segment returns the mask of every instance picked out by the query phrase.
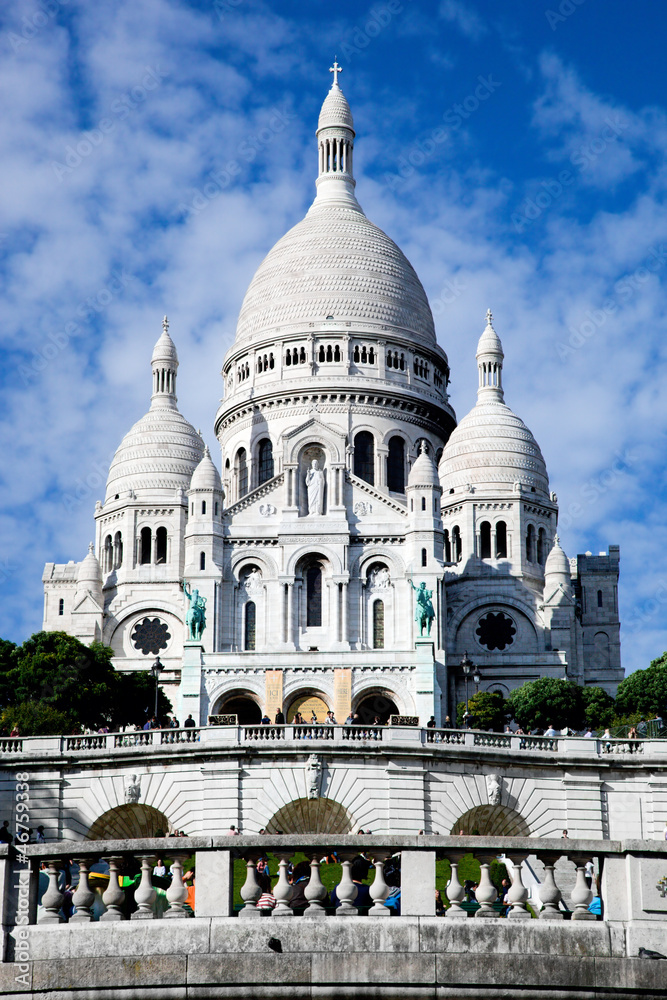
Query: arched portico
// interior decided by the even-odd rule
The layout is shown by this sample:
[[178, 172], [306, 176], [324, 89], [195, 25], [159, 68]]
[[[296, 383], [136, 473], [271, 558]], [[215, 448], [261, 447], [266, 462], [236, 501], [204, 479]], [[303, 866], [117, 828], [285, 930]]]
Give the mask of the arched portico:
[[103, 813], [91, 826], [86, 835], [85, 840], [120, 840], [130, 838], [152, 838], [172, 832], [173, 828], [164, 813], [149, 805], [136, 803], [130, 803], [117, 806]]
[[300, 798], [286, 804], [275, 813], [266, 825], [266, 834], [288, 834], [317, 833], [338, 835], [351, 833], [353, 829], [353, 818], [347, 809], [338, 802], [325, 798], [310, 799]]

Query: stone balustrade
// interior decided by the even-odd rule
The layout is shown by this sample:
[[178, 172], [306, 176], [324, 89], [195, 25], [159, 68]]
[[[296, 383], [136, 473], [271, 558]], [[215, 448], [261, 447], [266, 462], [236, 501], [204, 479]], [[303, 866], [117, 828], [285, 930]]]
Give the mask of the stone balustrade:
[[[198, 838], [63, 842], [27, 846], [24, 858], [12, 848], [0, 846], [0, 896], [5, 945], [0, 970], [0, 992], [6, 996], [48, 996], [54, 1000], [67, 1000], [74, 983], [90, 1000], [121, 995], [144, 997], [224, 997], [228, 1000], [275, 1000], [275, 996], [328, 1000], [345, 995], [384, 998], [504, 998], [516, 995], [517, 984], [525, 997], [557, 996], [562, 1000], [655, 1000], [664, 997], [663, 963], [639, 959], [640, 948], [665, 953], [667, 846], [664, 842], [420, 836], [338, 836], [304, 835]], [[258, 908], [257, 860], [269, 851], [278, 861], [275, 909], [265, 918]], [[309, 858], [310, 876], [302, 914], [295, 920], [287, 874], [288, 863], [298, 850]], [[157, 856], [170, 860], [173, 876], [167, 894], [166, 925], [156, 921], [152, 869]], [[374, 865], [370, 905], [359, 911], [355, 904], [357, 888], [351, 877], [351, 861], [361, 850]], [[326, 907], [320, 859], [335, 849], [342, 866], [337, 909]], [[475, 855], [481, 869], [475, 914], [465, 904], [459, 864], [466, 853]], [[389, 858], [399, 855], [401, 862], [401, 917], [390, 915], [384, 869]], [[500, 856], [510, 876], [507, 919], [499, 919], [496, 889], [490, 878], [490, 864]], [[60, 870], [75, 861], [79, 872], [73, 899], [77, 911], [63, 923]], [[445, 916], [435, 917], [436, 858], [448, 858], [451, 867]], [[91, 867], [101, 858], [109, 865], [102, 916], [95, 921]], [[584, 870], [590, 858], [600, 875], [601, 919], [588, 912], [591, 893]], [[539, 859], [544, 876], [530, 905], [522, 865], [526, 858]], [[194, 918], [187, 906], [182, 865], [194, 855], [196, 871]], [[234, 859], [246, 861], [241, 910], [236, 915], [233, 904]], [[564, 912], [557, 877], [564, 861], [577, 874]], [[136, 871], [133, 912], [128, 913], [121, 874]], [[38, 869], [44, 862], [49, 883], [37, 908]]]
[[212, 725], [207, 727], [138, 731], [75, 736], [9, 737], [0, 739], [0, 760], [43, 755], [69, 757], [73, 755], [106, 754], [128, 750], [165, 749], [171, 746], [178, 750], [201, 749], [201, 743], [210, 746], [242, 747], [260, 743], [296, 744], [302, 741], [311, 741], [316, 744], [374, 744], [381, 742], [402, 749], [434, 747], [505, 751], [511, 754], [580, 755], [607, 757], [634, 755], [667, 755], [667, 739], [606, 739], [575, 737], [551, 737], [493, 733], [476, 730], [430, 729], [401, 726], [385, 726], [304, 724], [288, 725]]

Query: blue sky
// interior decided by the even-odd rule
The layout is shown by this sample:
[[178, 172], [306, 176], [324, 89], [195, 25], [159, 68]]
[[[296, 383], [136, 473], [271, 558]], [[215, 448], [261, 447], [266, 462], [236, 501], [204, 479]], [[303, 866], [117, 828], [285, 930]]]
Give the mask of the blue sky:
[[79, 0], [18, 0], [0, 11], [0, 177], [1, 404], [0, 409], [0, 635], [19, 641], [41, 626], [43, 562], [81, 559], [93, 534], [94, 503], [103, 493], [107, 466], [123, 435], [148, 407], [151, 353], [166, 311], [180, 353], [179, 407], [219, 455], [211, 426], [222, 388], [219, 373], [246, 286], [267, 249], [306, 212], [314, 194], [316, 121], [334, 54], [345, 68], [340, 81], [355, 113], [357, 195], [367, 215], [397, 241], [417, 269], [432, 303], [438, 335], [452, 366], [452, 400], [460, 418], [475, 404], [475, 346], [490, 305], [506, 351], [506, 399], [538, 437], [561, 508], [561, 539], [569, 556], [620, 543], [624, 666], [633, 671], [667, 648], [665, 392], [667, 236], [663, 46], [667, 13], [659, 3], [589, 0], [486, 2], [383, 0], [373, 4], [258, 3], [253, 0], [111, 0], [101, 5]]

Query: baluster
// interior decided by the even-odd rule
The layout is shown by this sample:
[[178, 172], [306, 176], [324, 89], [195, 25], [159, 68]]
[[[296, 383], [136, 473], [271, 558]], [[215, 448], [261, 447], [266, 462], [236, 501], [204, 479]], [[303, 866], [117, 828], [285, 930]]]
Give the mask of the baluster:
[[261, 887], [257, 881], [256, 866], [257, 861], [261, 855], [256, 853], [246, 855], [246, 864], [247, 872], [245, 882], [240, 891], [240, 895], [244, 901], [244, 906], [239, 912], [238, 916], [245, 919], [258, 917], [261, 917], [261, 911], [257, 908], [256, 904], [262, 893]]
[[292, 887], [288, 880], [287, 872], [289, 859], [292, 855], [290, 851], [289, 855], [282, 853], [278, 855], [279, 859], [279, 878], [273, 890], [274, 896], [276, 900], [276, 906], [272, 912], [272, 916], [295, 916], [289, 904], [292, 892]]
[[[354, 903], [358, 893], [357, 887], [352, 880], [351, 873], [351, 867], [353, 859], [358, 855], [356, 853], [340, 853], [342, 868], [342, 877], [336, 891], [340, 904], [336, 909], [336, 916], [358, 916], [359, 912]], [[319, 866], [318, 868], [318, 878], [319, 876]]]
[[109, 884], [102, 897], [104, 903], [107, 909], [100, 918], [101, 921], [117, 921], [126, 919], [125, 915], [122, 911], [122, 906], [125, 901], [125, 895], [124, 891], [119, 884], [119, 866], [122, 861], [122, 857], [110, 857], [105, 859], [109, 865]]
[[539, 898], [543, 904], [543, 908], [539, 915], [540, 919], [553, 920], [564, 919], [564, 915], [559, 906], [562, 896], [555, 880], [555, 866], [560, 855], [542, 855], [541, 859], [545, 869], [543, 882], [539, 890]]
[[70, 916], [70, 922], [89, 922], [93, 920], [92, 909], [95, 898], [95, 892], [90, 888], [88, 879], [91, 861], [90, 859], [76, 859], [79, 869], [79, 879], [78, 884], [72, 896], [72, 902], [77, 911]]
[[138, 855], [141, 862], [141, 881], [139, 886], [135, 892], [135, 901], [138, 905], [138, 910], [131, 915], [131, 919], [153, 919], [155, 915], [153, 907], [156, 897], [156, 891], [152, 884], [152, 869], [156, 858], [152, 855]]
[[587, 857], [574, 857], [570, 856], [569, 860], [575, 864], [576, 870], [576, 881], [575, 886], [571, 894], [571, 901], [574, 905], [574, 911], [571, 918], [573, 920], [595, 920], [596, 916], [588, 911], [588, 906], [593, 898], [593, 894], [586, 881], [585, 872], [585, 866], [589, 858]]
[[528, 898], [528, 889], [523, 885], [521, 865], [527, 855], [526, 854], [516, 855], [512, 854], [507, 856], [511, 863], [511, 873], [510, 871], [511, 885], [507, 894], [511, 907], [507, 914], [508, 918], [521, 919], [531, 919], [531, 915], [526, 906], [526, 902]]
[[475, 917], [481, 917], [494, 918], [499, 916], [498, 911], [493, 908], [493, 903], [496, 901], [498, 894], [490, 878], [490, 864], [495, 859], [495, 855], [478, 855], [477, 858], [480, 864], [481, 871], [480, 882], [476, 892], [476, 896], [477, 900], [480, 904], [480, 908], [475, 912]]
[[166, 893], [167, 900], [170, 904], [168, 910], [164, 914], [164, 918], [186, 918], [193, 915], [184, 909], [184, 904], [187, 899], [188, 891], [183, 882], [183, 855], [172, 856], [171, 872], [172, 876], [170, 885]]
[[370, 894], [373, 901], [373, 905], [369, 910], [369, 915], [378, 916], [391, 916], [391, 910], [385, 905], [385, 901], [390, 893], [390, 889], [385, 880], [384, 871], [384, 866], [386, 861], [390, 856], [389, 852], [373, 853], [373, 862], [375, 866], [375, 874], [373, 882], [370, 887]]
[[42, 898], [42, 905], [44, 908], [38, 920], [39, 923], [59, 923], [64, 922], [64, 917], [59, 913], [64, 899], [64, 894], [59, 890], [58, 883], [60, 860], [47, 860], [47, 872], [49, 884]]
[[462, 919], [467, 918], [469, 914], [461, 905], [465, 897], [465, 890], [459, 879], [458, 872], [458, 866], [463, 854], [447, 855], [451, 866], [451, 875], [449, 883], [446, 888], [446, 895], [451, 905], [445, 913], [445, 917]]
[[304, 894], [309, 903], [304, 912], [304, 916], [317, 917], [327, 916], [324, 901], [327, 895], [327, 891], [321, 880], [319, 870], [319, 854], [311, 855], [310, 869], [311, 873], [309, 882], [305, 889]]

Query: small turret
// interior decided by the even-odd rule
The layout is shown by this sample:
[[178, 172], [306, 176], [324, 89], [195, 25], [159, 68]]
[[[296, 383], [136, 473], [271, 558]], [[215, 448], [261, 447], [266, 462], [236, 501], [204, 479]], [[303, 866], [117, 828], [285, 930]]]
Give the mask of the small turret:
[[319, 116], [317, 133], [318, 151], [317, 205], [324, 201], [345, 204], [351, 207], [359, 208], [354, 192], [355, 182], [353, 175], [353, 150], [355, 134], [351, 109], [338, 83], [338, 75], [343, 70], [335, 60], [330, 70], [334, 75], [333, 84], [323, 103]]
[[560, 544], [559, 536], [555, 535], [553, 546], [546, 560], [545, 571], [544, 601], [552, 604], [559, 603], [563, 600], [571, 601], [573, 593], [569, 561]]
[[169, 325], [167, 315], [163, 321], [163, 331], [154, 348], [151, 360], [153, 376], [153, 391], [151, 399], [151, 408], [160, 407], [176, 408], [177, 401], [176, 392], [176, 375], [179, 362], [176, 347], [169, 334]]
[[502, 371], [504, 354], [501, 341], [493, 327], [493, 318], [490, 308], [486, 315], [487, 324], [479, 340], [476, 354], [479, 376], [478, 399], [483, 400], [503, 402], [504, 398], [502, 386]]
[[79, 565], [77, 576], [77, 587], [75, 597], [75, 606], [88, 592], [99, 605], [103, 606], [102, 588], [103, 584], [101, 567], [95, 555], [93, 542], [91, 542], [86, 556]]

